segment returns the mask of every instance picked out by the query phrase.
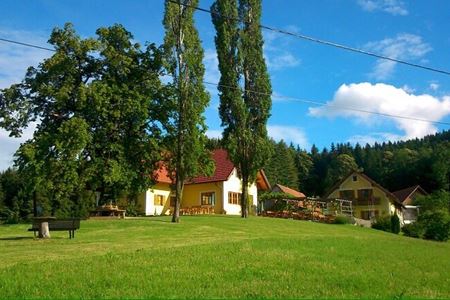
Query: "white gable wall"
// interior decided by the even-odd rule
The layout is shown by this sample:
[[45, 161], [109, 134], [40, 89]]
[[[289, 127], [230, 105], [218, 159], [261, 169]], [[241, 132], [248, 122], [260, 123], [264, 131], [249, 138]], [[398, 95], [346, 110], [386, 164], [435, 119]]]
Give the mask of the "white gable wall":
[[164, 207], [164, 206], [154, 204], [154, 199], [155, 195], [163, 195], [165, 200], [166, 198], [167, 200], [170, 194], [170, 190], [156, 189], [148, 189], [145, 194], [145, 215], [149, 216], [150, 215], [161, 215], [163, 211]]
[[[228, 180], [223, 182], [223, 208], [226, 214], [235, 215], [241, 215], [241, 209], [240, 205], [232, 204], [228, 203], [228, 192], [232, 192], [241, 193], [242, 191], [241, 184], [241, 180], [238, 178], [236, 169], [233, 170], [228, 179]], [[253, 196], [253, 205], [257, 206], [257, 188], [254, 182], [249, 188], [248, 193]]]

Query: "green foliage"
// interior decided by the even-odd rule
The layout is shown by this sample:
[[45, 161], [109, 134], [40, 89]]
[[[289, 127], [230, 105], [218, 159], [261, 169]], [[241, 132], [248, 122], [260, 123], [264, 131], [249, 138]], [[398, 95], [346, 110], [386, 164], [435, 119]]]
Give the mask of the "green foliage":
[[231, 160], [238, 169], [238, 174], [242, 181], [242, 199], [241, 204], [242, 218], [247, 216], [248, 185], [256, 180], [257, 172], [263, 167], [271, 152], [271, 145], [268, 139], [266, 124], [270, 115], [271, 103], [271, 85], [263, 54], [263, 38], [260, 27], [261, 9], [261, 0], [240, 0], [238, 5], [237, 0], [216, 0], [212, 6], [212, 20], [216, 30], [215, 40], [221, 76], [219, 83], [219, 88], [220, 103], [219, 112], [224, 130], [223, 134], [224, 144], [229, 154]]
[[280, 184], [294, 189], [298, 189], [299, 183], [298, 184], [299, 177], [295, 157], [296, 154], [294, 149], [290, 147], [282, 140], [277, 143], [271, 139], [272, 146], [274, 150], [264, 169], [268, 177], [269, 182], [273, 185]]
[[447, 241], [450, 236], [450, 216], [447, 210], [433, 210], [431, 211], [427, 211], [420, 214], [418, 222], [422, 225], [424, 229], [424, 233], [423, 238], [427, 239], [439, 241]]
[[296, 199], [296, 197], [286, 193], [280, 192], [267, 192], [262, 194], [261, 194], [259, 198], [260, 201], [268, 200], [272, 200], [289, 199]]
[[352, 219], [349, 216], [345, 215], [337, 215], [334, 221], [334, 224], [350, 224], [352, 223]]
[[390, 218], [391, 227], [390, 231], [393, 233], [397, 234], [399, 233], [401, 228], [400, 227], [400, 220], [397, 214], [395, 212]]
[[173, 80], [170, 86], [172, 93], [168, 100], [170, 112], [169, 118], [164, 127], [167, 134], [164, 141], [169, 151], [165, 157], [169, 174], [173, 174], [176, 193], [175, 210], [173, 216], [173, 222], [178, 222], [181, 197], [185, 180], [201, 174], [208, 175], [212, 173], [214, 166], [206, 147], [207, 141], [205, 119], [203, 113], [209, 102], [209, 96], [204, 87], [203, 80], [205, 69], [202, 62], [204, 54], [199, 36], [194, 24], [194, 9], [181, 4], [197, 6], [199, 0], [180, 0], [179, 4], [166, 0], [163, 24], [165, 29], [164, 48], [164, 61], [168, 74], [172, 76]]
[[[97, 37], [84, 39], [77, 35], [71, 24], [67, 24], [62, 28], [54, 28], [49, 41], [57, 51], [53, 56], [45, 60], [36, 68], [30, 67], [22, 82], [1, 91], [2, 104], [11, 116], [1, 120], [0, 125], [16, 136], [32, 121], [41, 120], [33, 138], [22, 144], [15, 155], [19, 174], [24, 180], [23, 193], [30, 199], [40, 194], [50, 202], [50, 214], [60, 216], [84, 215], [90, 205], [90, 198], [82, 195], [86, 190], [101, 192], [103, 201], [106, 197], [116, 199], [120, 192], [136, 192], [145, 190], [151, 183], [151, 177], [142, 175], [151, 173], [160, 157], [161, 125], [166, 119], [163, 97], [165, 91], [159, 79], [162, 69], [161, 51], [151, 44], [144, 48], [132, 42], [133, 36], [119, 24], [106, 28], [100, 28], [96, 31]], [[19, 207], [30, 207], [27, 201]]]
[[419, 196], [415, 199], [413, 204], [419, 206], [420, 212], [424, 212], [434, 210], [446, 210], [450, 213], [450, 192], [442, 190], [440, 190], [425, 196]]
[[391, 232], [392, 228], [391, 222], [391, 218], [389, 215], [386, 215], [382, 216], [378, 216], [372, 224], [371, 227], [375, 229], [384, 231], [389, 232]]
[[407, 236], [417, 238], [422, 238], [424, 234], [424, 229], [421, 223], [417, 222], [415, 222], [413, 223], [404, 225], [402, 228], [402, 231], [406, 237]]

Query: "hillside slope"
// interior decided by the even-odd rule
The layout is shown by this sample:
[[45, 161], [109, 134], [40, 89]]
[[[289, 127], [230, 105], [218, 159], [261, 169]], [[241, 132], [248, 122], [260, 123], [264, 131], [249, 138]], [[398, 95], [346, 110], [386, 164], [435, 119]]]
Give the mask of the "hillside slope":
[[440, 243], [408, 238], [374, 230], [346, 225], [330, 225], [301, 221], [253, 217], [246, 220], [228, 216], [199, 216], [195, 217], [183, 217], [180, 224], [171, 224], [168, 217], [102, 221], [84, 221], [74, 240], [69, 240], [64, 232], [52, 233], [51, 240], [34, 240], [26, 230], [29, 225], [0, 226], [0, 261], [0, 298], [143, 298], [147, 297], [202, 298], [246, 298], [357, 297], [380, 298], [402, 296], [423, 298], [450, 297], [450, 243]]

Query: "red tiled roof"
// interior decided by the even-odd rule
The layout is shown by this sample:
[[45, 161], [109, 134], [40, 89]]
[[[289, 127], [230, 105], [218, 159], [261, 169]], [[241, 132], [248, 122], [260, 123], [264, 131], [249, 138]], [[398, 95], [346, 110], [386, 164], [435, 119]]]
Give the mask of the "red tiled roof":
[[[223, 149], [215, 149], [212, 154], [212, 158], [215, 163], [215, 170], [213, 176], [199, 176], [191, 179], [185, 184], [194, 184], [211, 182], [226, 181], [230, 175], [234, 168], [233, 163], [229, 160], [227, 151]], [[161, 163], [160, 167], [155, 173], [155, 178], [157, 182], [164, 183], [173, 183], [168, 175], [168, 171], [166, 167]]]
[[159, 164], [159, 169], [154, 172], [154, 177], [157, 183], [172, 183], [172, 181], [168, 174], [168, 171], [165, 165], [161, 162]]
[[213, 175], [209, 177], [205, 176], [199, 176], [194, 178], [190, 180], [188, 184], [194, 184], [211, 182], [226, 181], [230, 175], [234, 168], [233, 163], [229, 160], [227, 151], [223, 149], [217, 149], [212, 152], [212, 157], [215, 163], [215, 170]]
[[402, 203], [409, 197], [417, 190], [424, 194], [428, 194], [418, 185], [410, 187], [404, 189], [393, 192], [393, 193], [399, 200]]
[[307, 197], [304, 194], [298, 191], [282, 185], [278, 184], [276, 184], [274, 188], [278, 187], [281, 191], [287, 194], [289, 194], [295, 197], [302, 198]]

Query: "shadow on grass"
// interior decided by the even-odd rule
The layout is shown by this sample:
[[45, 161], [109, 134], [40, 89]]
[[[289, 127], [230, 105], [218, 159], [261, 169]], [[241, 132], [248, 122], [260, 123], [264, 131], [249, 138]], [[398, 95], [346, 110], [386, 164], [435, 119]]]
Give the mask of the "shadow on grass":
[[0, 240], [6, 241], [11, 240], [9, 241], [19, 240], [34, 239], [34, 237], [26, 236], [20, 236], [16, 237], [0, 237]]

